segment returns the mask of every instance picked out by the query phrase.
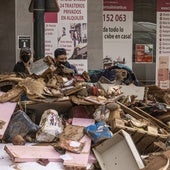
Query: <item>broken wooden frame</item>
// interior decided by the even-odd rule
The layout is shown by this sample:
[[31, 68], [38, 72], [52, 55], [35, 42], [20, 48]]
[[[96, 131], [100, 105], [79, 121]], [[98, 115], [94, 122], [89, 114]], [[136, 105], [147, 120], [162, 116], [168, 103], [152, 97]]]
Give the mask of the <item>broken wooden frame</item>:
[[[166, 142], [168, 136], [170, 136], [169, 132], [168, 134], [160, 134], [152, 133], [152, 132], [141, 129], [134, 128], [126, 126], [120, 121], [116, 119], [111, 122], [112, 131], [115, 133], [121, 129], [122, 129], [128, 132], [131, 136], [140, 154], [147, 154], [152, 152], [158, 149], [153, 143], [159, 141]], [[149, 121], [158, 127], [165, 128], [163, 129], [169, 130], [169, 127], [160, 121], [155, 118], [154, 118], [146, 113], [143, 112], [143, 115], [131, 109], [119, 102], [117, 102], [121, 107], [123, 111], [137, 119], [143, 119]], [[139, 110], [139, 109], [140, 108], [136, 109]]]

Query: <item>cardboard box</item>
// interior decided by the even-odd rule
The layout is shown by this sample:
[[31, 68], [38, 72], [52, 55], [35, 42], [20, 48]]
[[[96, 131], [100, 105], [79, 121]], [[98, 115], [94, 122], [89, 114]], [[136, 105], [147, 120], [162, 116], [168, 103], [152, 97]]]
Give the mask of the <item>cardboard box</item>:
[[144, 168], [144, 165], [136, 148], [131, 137], [128, 133], [123, 130], [121, 130], [116, 133], [115, 133], [111, 139], [106, 140], [97, 146], [93, 148], [93, 151], [100, 166], [102, 170], [138, 170]]

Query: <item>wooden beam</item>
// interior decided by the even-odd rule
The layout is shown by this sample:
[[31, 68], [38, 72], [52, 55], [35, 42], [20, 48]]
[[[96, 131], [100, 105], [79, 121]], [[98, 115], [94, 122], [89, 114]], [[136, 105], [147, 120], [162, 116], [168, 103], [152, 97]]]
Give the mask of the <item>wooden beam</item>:
[[133, 108], [136, 110], [133, 110], [129, 108], [123, 104], [119, 102], [117, 102], [125, 112], [129, 114], [137, 119], [143, 119], [148, 121], [148, 120], [152, 123], [158, 127], [158, 126], [167, 130], [168, 131], [170, 131], [170, 129], [167, 125], [155, 118], [144, 111], [137, 107]]
[[167, 130], [168, 131], [170, 131], [170, 127], [163, 123], [163, 122], [152, 116], [138, 107], [135, 107], [135, 110], [141, 115], [147, 118], [153, 122], [154, 122], [160, 126], [161, 127]]

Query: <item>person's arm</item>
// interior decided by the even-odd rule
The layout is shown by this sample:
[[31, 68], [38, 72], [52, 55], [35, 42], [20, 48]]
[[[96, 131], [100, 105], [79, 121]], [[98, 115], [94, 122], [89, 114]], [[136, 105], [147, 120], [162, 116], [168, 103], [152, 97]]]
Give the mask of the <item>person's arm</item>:
[[76, 74], [78, 74], [78, 70], [77, 70], [76, 66], [75, 66], [71, 64], [67, 61], [65, 65], [67, 67], [75, 71], [73, 72]]
[[74, 73], [77, 74], [78, 74], [78, 70], [77, 70], [76, 66], [73, 65], [69, 63], [70, 66], [69, 66], [73, 71], [74, 69]]

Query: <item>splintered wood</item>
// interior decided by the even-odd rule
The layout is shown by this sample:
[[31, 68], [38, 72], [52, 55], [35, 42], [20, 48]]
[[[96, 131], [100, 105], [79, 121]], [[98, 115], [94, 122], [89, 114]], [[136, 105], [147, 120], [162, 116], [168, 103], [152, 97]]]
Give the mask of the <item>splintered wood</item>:
[[[137, 120], [133, 122], [129, 121], [130, 124], [127, 123], [123, 118], [111, 120], [113, 121], [110, 123], [113, 134], [121, 129], [122, 129], [128, 132], [131, 136], [140, 154], [147, 154], [153, 152], [159, 148], [154, 145], [155, 142], [160, 142], [158, 141], [165, 142], [166, 142], [168, 136], [169, 137], [170, 136], [169, 129], [169, 128], [167, 125], [143, 111], [139, 108], [136, 107], [134, 110], [131, 109], [119, 102], [117, 102], [121, 107], [121, 108], [125, 113], [130, 115], [131, 116]], [[144, 128], [143, 126], [142, 128], [142, 120], [148, 122], [148, 124], [146, 123]], [[141, 120], [140, 126], [135, 125], [135, 122], [137, 125], [139, 120]]]

